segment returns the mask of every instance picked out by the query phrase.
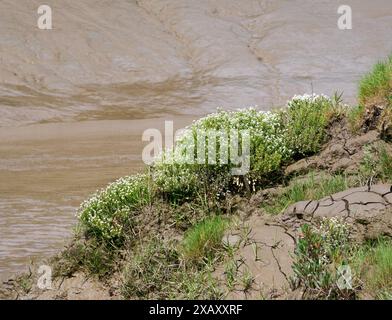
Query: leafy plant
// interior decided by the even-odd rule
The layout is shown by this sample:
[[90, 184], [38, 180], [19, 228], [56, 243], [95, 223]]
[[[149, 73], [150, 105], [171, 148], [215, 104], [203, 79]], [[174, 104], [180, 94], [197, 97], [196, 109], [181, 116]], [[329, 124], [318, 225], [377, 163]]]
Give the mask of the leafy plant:
[[339, 288], [338, 283], [339, 276], [337, 272], [339, 266], [347, 265], [347, 257], [350, 249], [349, 242], [349, 231], [346, 225], [337, 219], [334, 218], [330, 219], [323, 219], [318, 228], [305, 224], [301, 228], [302, 234], [299, 239], [296, 246], [294, 260], [292, 267], [295, 275], [293, 280], [294, 286], [303, 286], [308, 297], [326, 299], [350, 298], [354, 294], [354, 290]]
[[123, 239], [125, 228], [132, 228], [133, 216], [138, 214], [138, 210], [151, 202], [152, 195], [148, 176], [144, 175], [135, 175], [128, 177], [124, 177], [111, 184], [105, 189], [98, 192], [82, 204], [79, 210], [79, 218], [82, 225], [88, 234], [108, 243], [119, 244]]
[[306, 177], [301, 179], [295, 179], [282, 193], [278, 194], [275, 198], [268, 202], [262, 204], [262, 206], [268, 213], [275, 214], [280, 213], [290, 205], [303, 200], [318, 200], [326, 196], [346, 189], [354, 184], [349, 178], [343, 175], [326, 175], [326, 174], [316, 177], [313, 172]]
[[[284, 165], [297, 158], [317, 152], [322, 144], [327, 138], [325, 129], [333, 117], [342, 113], [341, 95], [335, 95], [333, 99], [320, 95], [310, 95], [296, 96], [288, 102], [288, 108], [279, 112], [259, 111], [253, 108], [242, 109], [235, 111], [218, 111], [194, 122], [181, 136], [174, 150], [162, 154], [153, 165], [154, 179], [158, 189], [176, 202], [192, 199], [196, 191], [203, 188], [218, 196], [223, 195], [228, 191], [240, 192], [244, 191], [251, 192], [281, 176], [281, 170]], [[249, 166], [244, 175], [235, 174], [233, 169], [238, 168], [238, 161], [233, 161], [238, 152], [245, 144], [249, 140]]]
[[341, 104], [341, 96], [335, 96], [335, 101], [324, 95], [319, 95], [313, 94], [311, 95], [294, 96], [292, 100], [287, 103], [287, 110], [284, 114], [288, 146], [294, 153], [294, 157], [300, 157], [312, 154], [318, 151], [327, 138], [325, 130], [331, 118], [336, 112], [336, 106]]
[[392, 182], [392, 155], [387, 149], [385, 145], [373, 145], [367, 147], [363, 158], [361, 162], [359, 170], [360, 176], [364, 183], [369, 182], [374, 182], [378, 181], [386, 183], [387, 182]]
[[376, 64], [371, 72], [367, 74], [361, 79], [359, 87], [359, 100], [360, 104], [365, 105], [379, 103], [388, 103], [390, 106], [392, 103], [392, 55], [384, 61], [381, 61]]
[[177, 244], [173, 241], [166, 241], [158, 236], [145, 243], [139, 245], [129, 258], [129, 261], [123, 272], [122, 283], [122, 293], [125, 298], [158, 299], [216, 299], [221, 298], [222, 294], [219, 289], [216, 281], [211, 274], [211, 265], [205, 264], [200, 269], [192, 265], [187, 265], [182, 259], [177, 250]]
[[222, 248], [222, 239], [225, 231], [228, 225], [228, 220], [219, 216], [212, 216], [197, 224], [186, 232], [185, 236], [182, 242], [181, 251], [185, 260], [194, 263], [200, 263], [205, 261], [214, 257], [218, 250]]
[[75, 239], [68, 248], [52, 259], [53, 267], [54, 265], [53, 273], [54, 277], [69, 277], [78, 271], [82, 271], [89, 275], [93, 275], [102, 278], [113, 273], [116, 264], [116, 260], [119, 256], [118, 252], [109, 248], [103, 243], [98, 243], [96, 239], [94, 238], [87, 240], [79, 239]]
[[351, 262], [358, 276], [363, 281], [363, 290], [369, 294], [370, 293], [374, 298], [385, 299], [392, 299], [392, 243], [391, 239], [385, 238], [380, 238], [375, 241], [366, 243], [359, 247], [354, 253]]
[[[240, 179], [247, 184], [242, 187], [248, 187], [255, 180], [279, 170], [283, 163], [289, 159], [291, 153], [285, 142], [285, 130], [282, 125], [280, 115], [272, 112], [256, 111], [253, 107], [236, 111], [218, 111], [194, 122], [181, 136], [174, 150], [163, 154], [154, 163], [154, 180], [161, 191], [170, 195], [174, 195], [176, 199], [189, 199], [197, 190], [208, 184], [210, 191], [218, 195], [233, 186], [235, 174], [231, 171], [241, 165], [239, 156], [249, 157], [249, 166], [246, 180]], [[249, 141], [249, 155], [241, 153], [246, 141]], [[237, 183], [237, 188], [241, 183]]]
[[154, 294], [161, 298], [159, 295], [165, 295], [166, 287], [173, 278], [173, 274], [179, 269], [179, 258], [177, 252], [173, 243], [165, 243], [156, 236], [150, 242], [137, 248], [135, 253], [131, 255], [129, 262], [123, 273], [123, 285], [122, 289], [123, 295], [127, 298], [135, 297], [151, 299]]

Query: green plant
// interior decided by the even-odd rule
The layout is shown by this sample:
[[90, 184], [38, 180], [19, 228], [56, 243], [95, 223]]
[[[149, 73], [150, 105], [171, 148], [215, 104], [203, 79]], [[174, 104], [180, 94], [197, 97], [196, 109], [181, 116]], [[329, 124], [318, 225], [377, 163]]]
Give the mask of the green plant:
[[312, 154], [318, 151], [323, 143], [326, 141], [327, 136], [325, 130], [331, 119], [338, 111], [337, 106], [341, 105], [341, 96], [335, 95], [334, 100], [324, 95], [319, 95], [313, 94], [311, 95], [294, 96], [292, 100], [288, 102], [287, 109], [284, 113], [285, 122], [284, 123], [287, 130], [287, 136], [288, 146], [294, 153], [294, 157], [301, 157]]
[[90, 275], [99, 276], [97, 277], [102, 278], [113, 273], [119, 253], [111, 248], [109, 248], [102, 243], [98, 243], [96, 239], [92, 238], [88, 240], [75, 239], [68, 248], [52, 259], [53, 271], [53, 277], [69, 277], [78, 271], [82, 271]]
[[238, 267], [235, 260], [234, 259], [230, 259], [225, 265], [225, 273], [226, 283], [227, 287], [230, 291], [233, 290], [236, 282], [237, 271]]
[[32, 276], [31, 269], [29, 273], [23, 273], [17, 276], [15, 279], [16, 290], [19, 291], [18, 289], [20, 289], [21, 290], [23, 294], [28, 294], [31, 290], [33, 286], [34, 282], [34, 280]]
[[387, 140], [391, 138], [391, 130], [392, 116], [391, 112], [392, 102], [392, 54], [386, 60], [378, 62], [369, 73], [363, 76], [359, 84], [359, 105], [349, 110], [348, 115], [348, 121], [350, 128], [353, 133], [357, 133], [362, 127], [375, 126], [381, 131], [381, 137]]
[[361, 246], [354, 252], [351, 263], [354, 267], [354, 269], [363, 283], [363, 290], [372, 294], [374, 298], [385, 299], [391, 299], [392, 295], [392, 243], [391, 239], [385, 238], [380, 238], [374, 241], [366, 243]]
[[133, 252], [129, 258], [129, 262], [123, 271], [122, 292], [125, 298], [133, 298], [133, 297], [149, 299], [150, 298], [166, 298], [168, 294], [172, 291], [170, 284], [174, 277], [173, 275], [178, 271], [180, 262], [174, 243], [172, 242], [165, 243], [162, 239], [155, 237], [146, 244], [142, 244]]
[[[250, 108], [233, 111], [219, 111], [196, 121], [184, 131], [173, 150], [163, 153], [155, 162], [152, 169], [154, 180], [159, 190], [173, 202], [178, 203], [185, 201], [190, 201], [198, 190], [204, 190], [211, 196], [225, 196], [226, 192], [251, 192], [281, 177], [282, 167], [294, 159], [317, 152], [322, 144], [327, 140], [326, 129], [332, 118], [341, 115], [344, 110], [341, 100], [341, 95], [336, 95], [331, 99], [325, 95], [310, 95], [296, 96], [288, 102], [288, 108], [279, 112], [261, 111]], [[234, 170], [240, 165], [245, 165], [244, 174], [236, 174]], [[244, 152], [241, 164], [239, 158], [239, 149]], [[246, 151], [247, 143], [249, 148], [247, 155]]]
[[271, 201], [262, 204], [262, 206], [268, 213], [275, 214], [279, 213], [286, 209], [290, 205], [303, 200], [318, 200], [326, 196], [346, 189], [354, 184], [347, 176], [341, 175], [328, 175], [324, 174], [320, 176], [316, 176], [314, 173], [310, 173], [307, 177], [300, 179], [295, 179], [283, 192], [278, 195]]
[[349, 252], [350, 248], [349, 243], [349, 231], [346, 225], [337, 219], [322, 219], [319, 228], [305, 224], [301, 228], [302, 234], [298, 240], [295, 251], [294, 260], [292, 267], [294, 272], [293, 282], [294, 286], [303, 286], [308, 297], [326, 299], [351, 298], [353, 294], [353, 290], [339, 288], [338, 283], [339, 278], [337, 271], [340, 266], [347, 265]]
[[171, 296], [171, 298], [176, 299], [188, 299], [186, 300], [205, 299], [217, 300], [223, 298], [223, 293], [218, 281], [214, 278], [213, 274], [214, 268], [213, 264], [206, 264], [201, 270], [193, 267], [185, 269], [180, 273], [178, 278], [179, 288], [178, 293]]
[[187, 231], [182, 242], [181, 251], [185, 261], [196, 263], [204, 262], [214, 257], [219, 249], [223, 249], [222, 240], [225, 231], [229, 223], [227, 219], [220, 216], [214, 216], [207, 218]]
[[254, 278], [252, 274], [249, 270], [250, 269], [245, 268], [240, 278], [242, 286], [244, 292], [248, 292], [251, 289], [255, 279]]
[[184, 164], [179, 163], [167, 164], [164, 162], [159, 162], [157, 161], [153, 168], [153, 179], [158, 188], [168, 199], [170, 201], [175, 204], [184, 202], [193, 198], [195, 194], [201, 187], [200, 179], [198, 179], [196, 169]]
[[[252, 108], [235, 111], [218, 111], [194, 122], [183, 134], [179, 139], [174, 150], [162, 154], [155, 162], [153, 166], [154, 178], [159, 190], [178, 201], [191, 199], [197, 190], [204, 189], [215, 196], [219, 196], [231, 188], [241, 189], [246, 187], [248, 191], [255, 187], [256, 181], [279, 170], [283, 163], [289, 160], [291, 152], [287, 147], [285, 140], [285, 132], [279, 113], [259, 111]], [[241, 165], [246, 166], [249, 160], [249, 167], [244, 169], [246, 178], [236, 176], [233, 170]], [[243, 160], [242, 164], [240, 155], [243, 150]], [[244, 150], [248, 147], [249, 154]]]
[[359, 100], [360, 104], [365, 105], [379, 103], [387, 103], [392, 104], [392, 55], [384, 61], [381, 61], [376, 64], [371, 72], [367, 74], [361, 79], [359, 87]]
[[211, 271], [213, 266], [205, 264], [199, 268], [185, 263], [181, 258], [177, 250], [177, 244], [173, 241], [166, 241], [158, 237], [155, 237], [146, 243], [141, 243], [131, 254], [122, 276], [122, 293], [125, 298], [158, 299], [216, 299], [221, 298], [222, 294], [219, 289], [217, 282], [213, 277]]
[[370, 182], [380, 181], [385, 183], [388, 182], [392, 182], [392, 155], [387, 149], [385, 145], [370, 145], [365, 150], [364, 156], [361, 162], [359, 169], [360, 176], [363, 182], [363, 183]]
[[82, 204], [79, 210], [79, 218], [82, 225], [88, 234], [93, 236], [100, 240], [118, 245], [123, 241], [124, 229], [131, 228], [133, 223], [134, 216], [137, 215], [140, 209], [151, 202], [152, 194], [148, 175], [135, 175], [128, 177], [124, 177], [111, 184], [105, 189], [98, 192]]
[[351, 132], [355, 133], [359, 131], [362, 125], [363, 118], [365, 110], [365, 107], [362, 105], [358, 105], [348, 110], [347, 116], [349, 127], [351, 131]]

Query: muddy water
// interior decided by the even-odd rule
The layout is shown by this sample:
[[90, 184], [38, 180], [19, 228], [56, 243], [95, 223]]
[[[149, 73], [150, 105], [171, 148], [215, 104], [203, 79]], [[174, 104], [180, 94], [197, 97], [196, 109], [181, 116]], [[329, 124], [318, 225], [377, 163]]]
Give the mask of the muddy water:
[[134, 172], [141, 168], [141, 134], [145, 128], [162, 127], [164, 119], [175, 119], [178, 128], [192, 119], [212, 111], [217, 107], [234, 108], [255, 104], [264, 110], [281, 104], [294, 94], [312, 91], [329, 94], [337, 89], [343, 91], [347, 102], [355, 103], [356, 83], [362, 74], [377, 60], [392, 51], [392, 2], [388, 0], [357, 0], [345, 1], [353, 10], [353, 29], [342, 31], [337, 28], [337, 8], [341, 3], [336, 0], [242, 0], [167, 0], [70, 1], [52, 0], [44, 1], [53, 9], [53, 30], [39, 30], [36, 26], [39, 0], [0, 0], [0, 275], [22, 269], [31, 257], [44, 257], [61, 248], [75, 222], [75, 208], [91, 192], [120, 176]]

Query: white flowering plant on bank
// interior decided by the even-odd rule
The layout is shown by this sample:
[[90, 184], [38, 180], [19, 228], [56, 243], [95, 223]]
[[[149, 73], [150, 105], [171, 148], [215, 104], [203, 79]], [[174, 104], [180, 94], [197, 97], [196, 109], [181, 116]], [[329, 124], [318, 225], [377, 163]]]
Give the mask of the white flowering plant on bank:
[[[184, 192], [188, 198], [193, 191], [200, 188], [199, 184], [203, 179], [200, 175], [207, 176], [209, 181], [214, 179], [218, 176], [226, 175], [227, 179], [221, 179], [238, 189], [256, 190], [258, 185], [262, 185], [280, 171], [284, 165], [295, 159], [317, 152], [326, 140], [326, 128], [341, 105], [341, 96], [337, 95], [330, 99], [327, 95], [306, 94], [301, 96], [296, 95], [287, 103], [287, 107], [279, 111], [262, 111], [252, 107], [230, 111], [220, 110], [196, 121], [184, 131], [182, 136], [178, 140], [175, 148], [164, 153], [154, 163], [155, 181], [160, 189], [165, 192], [180, 194]], [[233, 132], [238, 134], [239, 150], [244, 143], [244, 136], [249, 135], [249, 167], [245, 174], [240, 176], [232, 173], [232, 169], [239, 164], [232, 161], [232, 153], [237, 153], [232, 144]], [[205, 145], [202, 150], [203, 156], [199, 161], [200, 152], [197, 142], [207, 136]], [[210, 144], [217, 145], [214, 149], [216, 155], [211, 163]], [[222, 161], [221, 153], [223, 149], [229, 153], [229, 157], [223, 157], [226, 161]], [[213, 135], [204, 134], [210, 132], [219, 133], [217, 138]], [[231, 187], [224, 185], [221, 190]]]
[[325, 130], [333, 117], [339, 115], [341, 111], [344, 107], [341, 100], [342, 95], [335, 94], [332, 99], [326, 95], [308, 94], [294, 96], [291, 100], [287, 102], [287, 108], [282, 114], [284, 120], [284, 124], [287, 130], [287, 139], [289, 147], [293, 150], [295, 158], [309, 155], [319, 151], [320, 147], [327, 139]]
[[198, 190], [198, 186], [199, 182], [198, 178], [193, 169], [188, 165], [177, 163], [169, 164], [162, 162], [157, 162], [154, 166], [152, 172], [153, 180], [160, 190], [163, 192], [172, 200], [178, 199], [187, 200], [191, 199]]
[[[284, 166], [298, 157], [316, 152], [326, 138], [325, 129], [340, 102], [338, 97], [332, 99], [322, 95], [296, 96], [287, 103], [287, 108], [279, 111], [261, 111], [253, 107], [231, 111], [220, 110], [196, 121], [185, 130], [178, 140], [174, 149], [164, 151], [151, 166], [151, 175], [137, 175], [120, 179], [97, 193], [81, 205], [79, 212], [79, 218], [86, 230], [98, 238], [112, 241], [121, 239], [126, 228], [132, 225], [134, 217], [142, 207], [151, 202], [152, 190], [157, 191], [153, 196], [160, 196], [173, 202], [193, 201], [198, 193], [210, 198], [210, 196], [224, 197], [229, 193], [253, 192], [279, 177]], [[240, 174], [236, 173], [239, 167], [243, 170]]]
[[102, 240], [115, 242], [121, 241], [125, 226], [132, 227], [132, 219], [138, 212], [141, 208], [151, 202], [151, 191], [149, 179], [148, 175], [139, 174], [121, 178], [107, 186], [106, 188], [99, 191], [86, 201], [82, 203], [78, 213], [80, 221], [87, 232]]
[[[189, 127], [179, 139], [174, 150], [164, 153], [154, 164], [154, 180], [163, 192], [183, 192], [188, 195], [199, 188], [198, 183], [202, 180], [208, 179], [210, 183], [219, 178], [222, 183], [222, 175], [227, 176], [226, 183], [234, 182], [239, 180], [233, 178], [232, 170], [242, 164], [232, 160], [234, 155], [241, 159], [250, 163], [244, 178], [250, 180], [266, 175], [279, 169], [285, 161], [289, 160], [292, 153], [285, 140], [286, 131], [282, 124], [281, 116], [277, 113], [268, 111], [258, 111], [254, 107], [232, 111], [224, 111], [220, 110], [196, 121]], [[245, 159], [244, 150], [245, 137], [249, 143], [247, 154], [248, 159]], [[202, 139], [206, 139], [202, 149], [198, 149], [198, 143]], [[211, 154], [211, 144], [214, 144], [214, 154]], [[202, 161], [200, 161], [200, 153], [202, 153]]]

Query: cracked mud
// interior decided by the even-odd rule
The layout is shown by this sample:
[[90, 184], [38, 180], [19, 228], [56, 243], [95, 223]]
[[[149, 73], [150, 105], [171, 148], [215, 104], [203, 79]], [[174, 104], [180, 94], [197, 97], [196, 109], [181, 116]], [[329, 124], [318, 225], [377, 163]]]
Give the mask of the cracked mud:
[[[324, 217], [330, 218], [334, 217], [341, 218], [350, 226], [354, 240], [362, 241], [384, 235], [392, 236], [392, 184], [380, 184], [367, 187], [352, 188], [326, 197], [317, 201], [304, 201], [298, 202], [288, 207], [280, 217], [272, 217], [259, 212], [254, 212], [244, 223], [246, 233], [242, 232], [242, 241], [238, 240], [230, 243], [239, 246], [235, 258], [237, 283], [233, 290], [228, 294], [228, 299], [295, 298], [298, 292], [292, 292], [290, 288], [290, 278], [293, 274], [291, 267], [293, 254], [300, 226], [305, 223], [315, 224]], [[243, 284], [245, 276], [250, 274], [252, 278], [252, 286], [245, 290]], [[223, 266], [217, 270], [221, 280], [225, 282], [226, 273]], [[238, 239], [238, 233], [227, 236], [232, 239]]]

